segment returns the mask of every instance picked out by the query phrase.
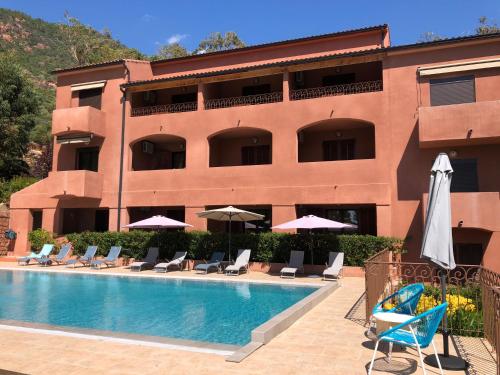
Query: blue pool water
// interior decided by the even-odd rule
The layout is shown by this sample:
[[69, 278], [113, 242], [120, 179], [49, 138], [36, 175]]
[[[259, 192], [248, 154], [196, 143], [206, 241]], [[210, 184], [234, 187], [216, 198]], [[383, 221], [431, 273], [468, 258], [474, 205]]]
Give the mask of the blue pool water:
[[171, 279], [160, 279], [51, 273], [15, 271], [0, 271], [0, 319], [127, 333], [236, 345], [243, 345], [249, 342], [252, 330], [316, 290], [311, 287], [300, 287], [232, 282], [198, 281]]

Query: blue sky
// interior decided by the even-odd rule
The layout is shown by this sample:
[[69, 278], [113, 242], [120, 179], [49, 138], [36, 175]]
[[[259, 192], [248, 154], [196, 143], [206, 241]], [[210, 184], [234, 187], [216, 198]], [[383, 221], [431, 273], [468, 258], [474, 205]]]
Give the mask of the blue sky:
[[62, 22], [65, 9], [84, 23], [101, 30], [106, 27], [110, 29], [113, 36], [127, 45], [148, 54], [155, 53], [159, 45], [178, 40], [189, 49], [194, 49], [200, 40], [213, 31], [236, 31], [247, 44], [257, 44], [386, 23], [390, 25], [392, 45], [414, 43], [424, 32], [429, 31], [445, 36], [460, 36], [473, 33], [478, 18], [484, 15], [500, 24], [500, 0], [435, 0], [431, 1], [385, 0], [328, 0], [245, 0], [207, 0], [203, 1], [185, 0], [170, 1], [166, 0], [152, 0], [148, 1], [126, 0], [0, 0], [0, 6], [25, 12], [32, 16], [53, 22]]

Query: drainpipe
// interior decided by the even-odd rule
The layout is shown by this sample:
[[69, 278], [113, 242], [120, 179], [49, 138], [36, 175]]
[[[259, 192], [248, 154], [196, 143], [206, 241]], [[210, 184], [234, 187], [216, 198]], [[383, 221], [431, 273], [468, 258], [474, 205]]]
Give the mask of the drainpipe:
[[[121, 136], [120, 153], [119, 180], [118, 183], [117, 221], [117, 231], [119, 232], [121, 228], [121, 220], [122, 198], [123, 176], [124, 153], [125, 135], [125, 125], [126, 103], [126, 88], [120, 87], [122, 94], [122, 100], [121, 98], [122, 106]], [[130, 80], [130, 72], [125, 61], [124, 64], [128, 83]]]

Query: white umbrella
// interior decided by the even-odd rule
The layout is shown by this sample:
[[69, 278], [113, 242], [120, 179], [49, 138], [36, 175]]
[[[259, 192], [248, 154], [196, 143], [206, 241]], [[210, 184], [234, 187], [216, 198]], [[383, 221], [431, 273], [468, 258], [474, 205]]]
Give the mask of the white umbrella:
[[[453, 253], [453, 245], [451, 221], [451, 213], [450, 190], [453, 169], [446, 153], [440, 153], [433, 164], [431, 171], [428, 199], [424, 232], [421, 253], [421, 258], [428, 260], [441, 268], [440, 275], [442, 302], [446, 302], [446, 270], [453, 270], [456, 266]], [[449, 347], [447, 325], [447, 315], [445, 314], [443, 318], [443, 338], [444, 354], [439, 354], [442, 368], [458, 370], [466, 368], [466, 363], [461, 358], [449, 356]], [[437, 361], [433, 355], [426, 358], [426, 362], [433, 366], [438, 367]]]
[[199, 217], [221, 221], [229, 221], [229, 261], [231, 261], [231, 225], [232, 221], [247, 222], [245, 221], [262, 220], [264, 217], [264, 215], [259, 214], [239, 209], [232, 206], [228, 206], [226, 207], [204, 211], [197, 214]]
[[[354, 229], [358, 227], [353, 224], [347, 224], [315, 216], [316, 215], [308, 215], [297, 219], [274, 226], [273, 229], [323, 229]], [[311, 245], [311, 263], [314, 264], [313, 259], [313, 249]]]
[[[136, 222], [123, 226], [127, 228], [144, 229], [154, 229], [158, 230], [165, 228], [173, 228], [192, 227], [192, 225], [182, 222], [160, 215], [155, 215], [153, 217]], [[160, 243], [159, 235], [158, 236], [158, 247]]]

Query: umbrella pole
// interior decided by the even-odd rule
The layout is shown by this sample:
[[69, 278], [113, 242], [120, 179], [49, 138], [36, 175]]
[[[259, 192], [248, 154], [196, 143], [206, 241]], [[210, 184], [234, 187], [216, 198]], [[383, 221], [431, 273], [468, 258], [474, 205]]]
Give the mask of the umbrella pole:
[[[447, 326], [447, 312], [443, 315], [442, 325], [443, 347], [443, 354], [438, 354], [440, 362], [442, 368], [446, 370], [452, 370], [456, 371], [461, 370], [465, 370], [469, 367], [469, 363], [461, 358], [456, 356], [450, 356], [449, 351], [449, 334]], [[444, 303], [446, 302], [446, 271], [443, 269], [440, 270], [441, 297], [441, 302]], [[432, 367], [439, 368], [435, 355], [428, 355], [423, 361]]]
[[231, 262], [231, 230], [232, 224], [231, 226], [232, 220], [232, 216], [230, 213], [229, 218], [229, 236], [228, 240], [229, 246], [229, 255], [228, 253], [229, 262]]

